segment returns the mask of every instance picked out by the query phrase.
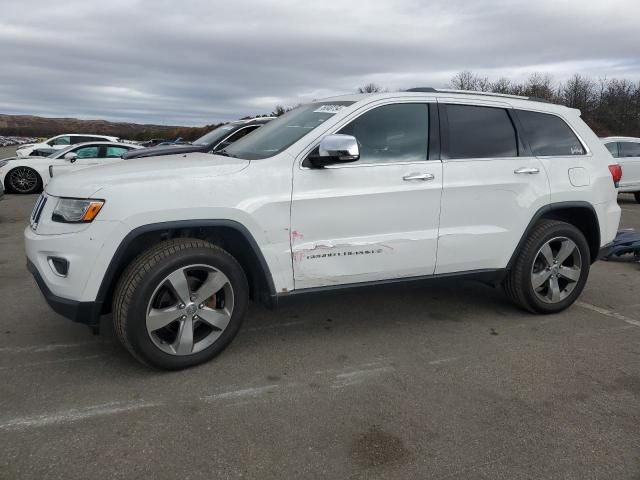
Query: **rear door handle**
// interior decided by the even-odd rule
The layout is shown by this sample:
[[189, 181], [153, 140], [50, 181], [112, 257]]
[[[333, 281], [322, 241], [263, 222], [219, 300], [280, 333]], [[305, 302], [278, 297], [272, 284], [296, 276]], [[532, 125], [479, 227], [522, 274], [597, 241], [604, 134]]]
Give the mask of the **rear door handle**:
[[537, 174], [541, 171], [537, 168], [527, 167], [523, 167], [515, 170], [514, 171], [515, 174]]
[[429, 173], [412, 173], [407, 175], [403, 176], [403, 180], [406, 181], [411, 181], [416, 180], [427, 181], [432, 180], [436, 177], [433, 174]]

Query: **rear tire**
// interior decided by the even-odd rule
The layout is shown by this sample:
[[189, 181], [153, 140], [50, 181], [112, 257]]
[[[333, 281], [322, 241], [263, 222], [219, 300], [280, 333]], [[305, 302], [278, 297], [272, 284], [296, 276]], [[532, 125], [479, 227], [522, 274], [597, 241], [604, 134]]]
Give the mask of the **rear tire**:
[[181, 238], [164, 241], [154, 246], [134, 259], [122, 275], [116, 287], [113, 302], [113, 317], [116, 334], [123, 345], [137, 360], [146, 365], [167, 370], [178, 370], [206, 362], [224, 350], [238, 332], [248, 307], [249, 291], [247, 280], [243, 270], [235, 258], [223, 249], [202, 240]]
[[520, 307], [533, 313], [557, 313], [572, 305], [581, 293], [587, 281], [590, 265], [590, 252], [588, 244], [582, 232], [574, 226], [564, 222], [552, 220], [542, 220], [534, 228], [527, 238], [506, 278], [503, 286], [508, 297]]
[[634, 196], [637, 203], [640, 203], [640, 192], [634, 192]]

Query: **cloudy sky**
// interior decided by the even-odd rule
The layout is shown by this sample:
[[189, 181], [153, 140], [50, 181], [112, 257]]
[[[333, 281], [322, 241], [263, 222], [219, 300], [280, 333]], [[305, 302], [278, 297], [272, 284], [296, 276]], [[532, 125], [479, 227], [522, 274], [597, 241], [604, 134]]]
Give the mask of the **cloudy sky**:
[[271, 111], [276, 104], [292, 105], [329, 95], [354, 91], [359, 86], [371, 82], [393, 89], [415, 86], [446, 86], [452, 75], [463, 69], [492, 77], [507, 76], [520, 81], [534, 71], [551, 74], [559, 82], [574, 73], [640, 80], [640, 0], [431, 0], [351, 0], [347, 1], [253, 0], [216, 1], [212, 0], [63, 0], [4, 0], [0, 13], [0, 113], [29, 114], [57, 117], [66, 116], [179, 125], [202, 125]]

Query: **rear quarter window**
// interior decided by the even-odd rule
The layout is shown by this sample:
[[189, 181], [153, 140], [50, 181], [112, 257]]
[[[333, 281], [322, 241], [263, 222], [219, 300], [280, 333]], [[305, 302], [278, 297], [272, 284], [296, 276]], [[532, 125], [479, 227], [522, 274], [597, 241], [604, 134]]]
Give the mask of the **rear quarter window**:
[[522, 110], [518, 110], [517, 115], [524, 129], [524, 132], [533, 154], [537, 156], [561, 156], [582, 155], [586, 154], [586, 150], [571, 128], [567, 124], [565, 121], [556, 115]]

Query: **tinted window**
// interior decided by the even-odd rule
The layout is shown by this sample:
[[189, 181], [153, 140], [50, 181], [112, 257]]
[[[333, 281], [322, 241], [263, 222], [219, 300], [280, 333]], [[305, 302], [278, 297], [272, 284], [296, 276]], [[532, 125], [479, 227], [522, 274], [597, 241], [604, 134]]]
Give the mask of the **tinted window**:
[[518, 110], [518, 116], [524, 128], [527, 139], [534, 155], [541, 156], [554, 156], [581, 155], [585, 154], [585, 149], [571, 129], [561, 118], [555, 115], [528, 111], [522, 111]]
[[630, 142], [619, 142], [620, 150], [620, 157], [640, 157], [640, 143]]
[[51, 141], [49, 144], [53, 146], [54, 145], [70, 145], [70, 137], [68, 136], [62, 136], [64, 137], [59, 137]]
[[428, 120], [428, 106], [424, 104], [411, 104], [397, 104], [381, 106], [365, 113], [341, 129], [338, 133], [355, 136], [360, 146], [360, 162], [365, 163], [419, 161], [427, 160]]
[[477, 106], [455, 105], [449, 104], [447, 108], [447, 112], [449, 127], [449, 158], [479, 158], [513, 157], [518, 156], [517, 139], [515, 129], [506, 110], [499, 108]]
[[77, 158], [97, 158], [98, 156], [99, 147], [97, 146], [88, 146], [84, 147], [81, 147], [76, 149], [74, 152], [77, 156]]
[[614, 158], [618, 158], [619, 156], [618, 144], [617, 142], [613, 142], [611, 143], [606, 143], [605, 145], [606, 147]]
[[129, 150], [130, 149], [126, 147], [116, 146], [107, 146], [106, 149], [105, 157], [108, 158], [119, 158], [121, 155]]

